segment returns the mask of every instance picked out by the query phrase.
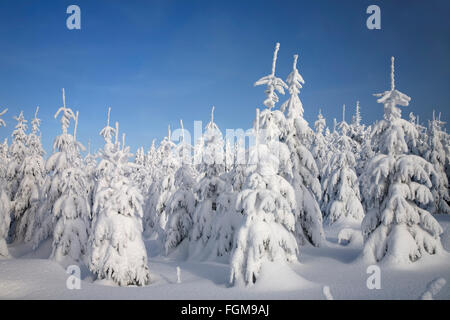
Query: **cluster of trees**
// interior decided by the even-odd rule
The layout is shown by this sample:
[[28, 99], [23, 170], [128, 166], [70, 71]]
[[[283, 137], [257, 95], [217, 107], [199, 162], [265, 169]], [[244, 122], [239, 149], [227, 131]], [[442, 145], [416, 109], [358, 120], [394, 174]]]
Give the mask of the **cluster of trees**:
[[[375, 95], [384, 107], [384, 118], [369, 126], [362, 124], [359, 102], [351, 122], [345, 122], [345, 105], [342, 122], [335, 121], [331, 131], [320, 111], [312, 129], [303, 117], [304, 108], [298, 94], [305, 82], [297, 68], [298, 56], [294, 55], [292, 71], [284, 81], [276, 76], [277, 44], [274, 53], [271, 73], [254, 84], [267, 86], [264, 110], [257, 109], [252, 132], [254, 143], [246, 149], [242, 140], [231, 143], [224, 138], [214, 119], [214, 110], [201, 138], [192, 145], [185, 139], [183, 125], [180, 121], [183, 134], [178, 140], [172, 139], [170, 131], [157, 147], [154, 142], [148, 152], [139, 147], [133, 162], [124, 135], [119, 138], [119, 125], [110, 126], [110, 108], [106, 126], [99, 132], [105, 141], [104, 147], [94, 154], [82, 155], [84, 147], [76, 138], [78, 114], [66, 106], [63, 88], [63, 105], [54, 116], [60, 116], [62, 132], [54, 141], [53, 152], [45, 161], [39, 131], [40, 122], [37, 109], [28, 134], [27, 122], [22, 113], [14, 118], [17, 122], [10, 145], [6, 139], [0, 148], [0, 256], [8, 256], [8, 242], [30, 242], [36, 249], [45, 239], [52, 239], [52, 253], [50, 258], [62, 263], [85, 263], [98, 279], [109, 279], [120, 285], [144, 285], [150, 282], [144, 239], [153, 239], [161, 244], [161, 254], [169, 255], [178, 250], [195, 259], [224, 259], [230, 263], [230, 283], [252, 284], [259, 278], [262, 263], [269, 261], [287, 262], [297, 260], [304, 245], [321, 246], [324, 242], [324, 226], [335, 224], [358, 226], [365, 240], [362, 256], [368, 262], [412, 263], [426, 254], [435, 254], [442, 250], [440, 239], [442, 229], [432, 214], [449, 213], [450, 135], [445, 132], [440, 116], [434, 116], [424, 127], [412, 113], [408, 121], [401, 118], [400, 106], [408, 106], [411, 98], [396, 89], [394, 75], [394, 58], [392, 58], [391, 89]], [[290, 97], [277, 110], [278, 94], [285, 94], [286, 89]], [[68, 132], [72, 119], [74, 123], [73, 134]]]

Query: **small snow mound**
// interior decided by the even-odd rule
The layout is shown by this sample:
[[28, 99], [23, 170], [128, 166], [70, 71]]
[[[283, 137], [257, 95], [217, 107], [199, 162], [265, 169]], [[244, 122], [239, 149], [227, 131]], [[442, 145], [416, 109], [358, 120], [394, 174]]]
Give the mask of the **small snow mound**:
[[326, 299], [329, 300], [334, 300], [334, 299], [330, 291], [330, 287], [328, 286], [324, 286], [323, 289], [323, 293]]
[[338, 243], [342, 245], [347, 245], [356, 240], [362, 240], [362, 236], [360, 232], [356, 230], [349, 228], [342, 228], [338, 234]]
[[420, 299], [423, 300], [433, 300], [433, 297], [437, 295], [446, 284], [446, 280], [441, 277], [434, 280], [428, 284], [427, 289], [422, 295]]
[[450, 252], [450, 227], [447, 227], [445, 231], [441, 234], [441, 241], [442, 245], [446, 251]]
[[262, 264], [260, 276], [256, 282], [254, 286], [255, 289], [262, 290], [276, 291], [277, 290], [283, 291], [292, 290], [298, 290], [299, 287], [304, 288], [309, 288], [314, 286], [314, 283], [307, 280], [302, 277], [294, 271], [292, 269], [288, 264], [282, 263], [270, 262], [266, 262]]

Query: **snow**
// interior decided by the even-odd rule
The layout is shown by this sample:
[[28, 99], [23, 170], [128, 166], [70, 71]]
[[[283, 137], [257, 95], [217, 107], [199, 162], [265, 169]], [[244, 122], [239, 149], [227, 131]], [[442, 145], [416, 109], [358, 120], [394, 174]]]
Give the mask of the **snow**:
[[[83, 146], [76, 138], [79, 114], [66, 106], [64, 89], [62, 90], [63, 106], [56, 112], [55, 119], [60, 118], [62, 133], [54, 139], [53, 152], [45, 161], [36, 109], [30, 132], [22, 112], [13, 119], [17, 121], [10, 146], [6, 138], [0, 146], [0, 298], [65, 299], [95, 298], [156, 299], [415, 299], [450, 299], [450, 290], [447, 285], [450, 257], [450, 198], [448, 184], [450, 173], [450, 136], [443, 128], [444, 122], [435, 113], [426, 128], [412, 112], [409, 121], [402, 119], [400, 106], [407, 107], [412, 99], [395, 88], [394, 57], [391, 61], [391, 89], [375, 96], [384, 108], [384, 118], [367, 127], [363, 125], [358, 101], [351, 124], [345, 121], [345, 104], [341, 122], [334, 121], [332, 134], [320, 111], [313, 131], [303, 117], [304, 109], [299, 96], [305, 82], [297, 69], [298, 55], [294, 55], [292, 70], [284, 83], [275, 73], [279, 47], [277, 42], [272, 62], [272, 72], [254, 84], [266, 86], [265, 110], [257, 110], [248, 148], [241, 141], [231, 141], [223, 135], [214, 119], [214, 106], [204, 132], [193, 144], [185, 139], [184, 125], [180, 119], [181, 132], [168, 130], [168, 134], [157, 147], [154, 142], [147, 153], [140, 147], [133, 162], [123, 134], [119, 143], [119, 122], [111, 128], [109, 107], [106, 126], [100, 132], [106, 146], [92, 155], [82, 156]], [[289, 95], [279, 109], [275, 108], [285, 89], [289, 89]], [[67, 132], [74, 119], [73, 134]], [[0, 126], [7, 125], [0, 117]]]
[[[334, 225], [325, 229], [327, 239], [325, 245], [321, 247], [306, 246], [301, 249], [300, 262], [287, 265], [272, 263], [264, 264], [259, 281], [253, 287], [228, 287], [229, 267], [226, 262], [222, 263], [209, 261], [201, 262], [173, 257], [154, 256], [154, 240], [146, 241], [149, 267], [151, 271], [152, 284], [142, 287], [120, 287], [109, 282], [93, 281], [94, 277], [85, 267], [81, 269], [81, 290], [70, 290], [65, 287], [68, 275], [60, 264], [47, 259], [51, 251], [51, 240], [47, 240], [36, 251], [32, 251], [29, 244], [10, 246], [10, 254], [14, 259], [0, 259], [0, 299], [188, 299], [325, 299], [323, 288], [328, 286], [334, 299], [419, 299], [429, 287], [430, 282], [439, 278], [450, 279], [450, 254], [446, 253], [437, 257], [427, 257], [405, 267], [381, 265], [381, 290], [367, 290], [366, 281], [369, 276], [366, 271], [368, 265], [359, 259], [363, 243], [353, 246], [338, 245]], [[436, 215], [436, 218], [448, 235], [450, 231], [450, 215]], [[450, 299], [450, 287], [447, 283], [432, 297], [435, 299]], [[442, 238], [444, 248], [450, 248], [450, 237]], [[177, 267], [181, 268], [182, 282], [177, 284]]]

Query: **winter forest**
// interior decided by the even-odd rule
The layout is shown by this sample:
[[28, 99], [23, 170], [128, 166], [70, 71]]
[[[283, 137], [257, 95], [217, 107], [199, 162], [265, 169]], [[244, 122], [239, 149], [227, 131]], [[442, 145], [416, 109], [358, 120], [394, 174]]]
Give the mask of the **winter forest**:
[[[403, 60], [386, 57], [386, 72], [390, 69], [390, 78], [375, 88], [373, 97], [384, 111], [384, 117], [369, 125], [363, 124], [360, 103], [342, 107], [342, 119], [325, 119], [319, 109], [314, 124], [303, 119], [302, 90], [309, 90], [301, 74], [301, 56], [293, 55], [291, 72], [287, 75], [277, 74], [277, 56], [281, 46], [277, 42], [271, 63], [253, 85], [265, 87], [265, 96], [254, 102], [255, 116], [251, 132], [230, 142], [214, 121], [214, 107], [201, 137], [192, 142], [186, 139], [182, 120], [176, 135], [170, 129], [163, 141], [154, 141], [150, 149], [139, 148], [132, 153], [114, 115], [114, 105], [104, 108], [104, 127], [97, 129], [105, 144], [100, 150], [91, 150], [88, 143], [77, 140], [78, 112], [69, 105], [70, 88], [62, 89], [61, 107], [55, 106], [54, 120], [61, 123], [60, 135], [54, 138], [52, 154], [46, 154], [41, 144], [39, 106], [32, 118], [25, 119], [23, 112], [11, 115], [5, 105], [0, 114], [0, 131], [11, 130], [0, 149], [0, 296], [52, 297], [52, 293], [70, 298], [85, 295], [104, 298], [104, 287], [112, 288], [111, 297], [123, 297], [132, 289], [132, 297], [210, 297], [333, 298], [431, 298], [442, 289], [439, 298], [450, 299], [448, 284], [450, 209], [450, 136], [438, 109], [425, 121], [407, 110], [412, 97], [400, 91], [403, 83], [396, 81], [395, 65]], [[80, 267], [83, 290], [66, 290], [67, 268]], [[381, 291], [366, 288], [367, 266], [381, 267]], [[34, 277], [48, 279], [33, 290]], [[23, 285], [5, 285], [24, 276]], [[22, 275], [14, 279], [14, 269]], [[409, 285], [413, 291], [400, 291]]]

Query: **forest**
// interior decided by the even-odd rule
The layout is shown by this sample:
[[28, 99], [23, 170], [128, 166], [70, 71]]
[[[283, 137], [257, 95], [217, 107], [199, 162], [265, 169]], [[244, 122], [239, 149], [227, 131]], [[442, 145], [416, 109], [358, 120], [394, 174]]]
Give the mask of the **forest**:
[[[402, 108], [409, 105], [411, 98], [397, 89], [394, 57], [385, 65], [392, 70], [387, 89], [374, 88], [374, 98], [384, 110], [384, 117], [369, 125], [363, 124], [358, 100], [353, 107], [343, 106], [343, 117], [328, 127], [319, 109], [316, 121], [310, 125], [304, 118], [300, 92], [305, 82], [298, 69], [298, 55], [294, 55], [291, 72], [284, 80], [275, 73], [279, 46], [277, 42], [273, 56], [271, 72], [255, 82], [254, 86], [265, 86], [264, 106], [256, 109], [251, 132], [252, 142], [249, 146], [242, 140], [228, 141], [214, 121], [214, 109], [201, 137], [192, 143], [181, 134], [174, 140], [170, 131], [164, 139], [147, 150], [139, 147], [133, 155], [114, 117], [114, 107], [105, 109], [105, 127], [98, 131], [104, 140], [104, 147], [94, 152], [77, 140], [78, 113], [66, 106], [65, 97], [69, 92], [62, 89], [62, 105], [53, 116], [61, 122], [61, 134], [54, 138], [52, 154], [45, 154], [41, 141], [39, 107], [32, 119], [25, 119], [23, 113], [13, 115], [16, 122], [11, 134], [0, 146], [0, 261], [14, 259], [9, 249], [24, 243], [35, 251], [46, 241], [51, 243], [51, 253], [47, 258], [66, 267], [73, 264], [85, 266], [94, 280], [107, 280], [118, 286], [153, 286], [152, 269], [146, 245], [150, 240], [159, 257], [177, 256], [190, 261], [221, 261], [228, 266], [228, 286], [250, 287], [260, 282], [266, 263], [290, 264], [301, 261], [304, 250], [315, 250], [328, 246], [327, 230], [334, 229], [340, 245], [349, 245], [361, 238], [362, 245], [357, 255], [366, 265], [376, 264], [410, 266], [424, 259], [448, 254], [441, 241], [444, 229], [436, 217], [450, 214], [450, 136], [445, 129], [445, 124], [437, 109], [427, 123], [421, 123], [413, 113], [402, 119]], [[0, 112], [0, 130], [5, 130], [7, 110]], [[346, 122], [346, 113], [351, 115], [351, 120]]]

